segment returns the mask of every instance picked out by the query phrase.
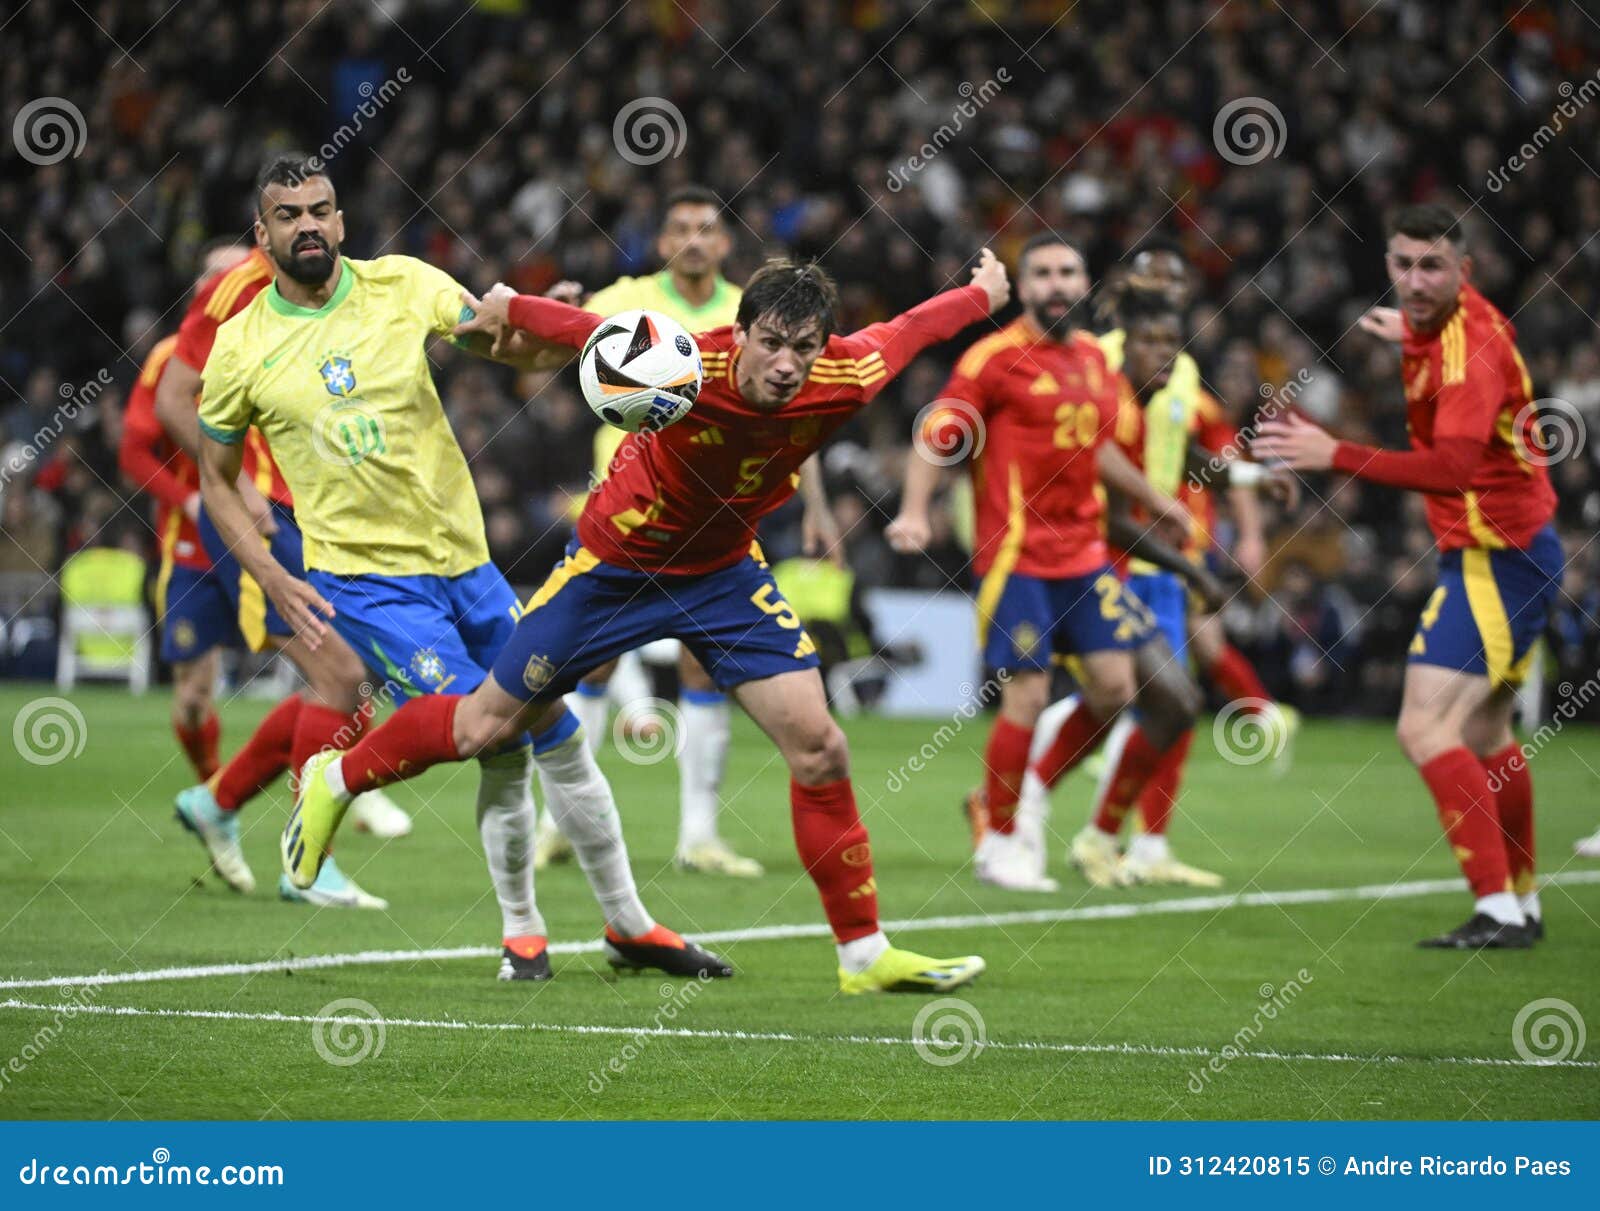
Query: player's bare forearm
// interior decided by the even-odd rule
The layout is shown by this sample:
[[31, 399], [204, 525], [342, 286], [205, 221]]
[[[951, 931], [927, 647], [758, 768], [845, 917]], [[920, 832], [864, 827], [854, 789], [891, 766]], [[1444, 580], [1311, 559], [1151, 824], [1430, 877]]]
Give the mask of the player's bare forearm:
[[1239, 541], [1243, 543], [1258, 544], [1264, 542], [1264, 524], [1257, 490], [1254, 486], [1230, 485], [1227, 497], [1238, 533]]
[[265, 587], [277, 576], [288, 575], [262, 542], [239, 482], [242, 469], [242, 449], [240, 445], [220, 442], [205, 436], [200, 443], [198, 463], [200, 470], [201, 494], [209, 517], [226, 545], [247, 572]]
[[799, 491], [803, 504], [802, 531], [802, 546], [805, 554], [826, 557], [839, 566], [843, 566], [842, 536], [826, 493], [820, 455], [814, 453], [805, 460], [798, 473], [800, 478]]
[[892, 548], [900, 553], [914, 553], [924, 550], [931, 538], [930, 505], [941, 474], [941, 467], [929, 460], [915, 442], [908, 456], [900, 510], [885, 531]]
[[1156, 489], [1137, 466], [1118, 448], [1110, 442], [1103, 442], [1098, 448], [1096, 454], [1099, 477], [1106, 486], [1147, 509], [1154, 515], [1164, 514], [1173, 503], [1172, 498]]
[[1107, 541], [1130, 555], [1178, 575], [1204, 598], [1209, 606], [1216, 607], [1226, 597], [1215, 577], [1200, 564], [1184, 555], [1175, 547], [1157, 537], [1152, 529], [1134, 520], [1126, 498], [1114, 491], [1108, 493], [1107, 526]]
[[198, 460], [200, 445], [200, 432], [195, 398], [201, 387], [202, 377], [200, 372], [175, 356], [168, 359], [157, 385], [155, 395], [155, 410], [156, 416], [167, 436], [192, 459]]

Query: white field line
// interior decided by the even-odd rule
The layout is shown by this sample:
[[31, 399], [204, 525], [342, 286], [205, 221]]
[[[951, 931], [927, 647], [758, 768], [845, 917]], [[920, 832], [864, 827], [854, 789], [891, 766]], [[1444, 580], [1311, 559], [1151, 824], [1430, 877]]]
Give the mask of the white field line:
[[[922, 1048], [936, 1053], [948, 1049], [936, 1038], [860, 1035], [809, 1035], [781, 1032], [542, 1023], [482, 1022], [466, 1020], [369, 1017], [358, 1015], [312, 1015], [211, 1010], [157, 1009], [127, 1006], [74, 1005], [71, 1013], [103, 1016], [322, 1025], [350, 1025], [366, 1032], [390, 1027], [485, 1032], [523, 1032], [632, 1038], [665, 1038], [736, 1042], [756, 1042]], [[1288, 1062], [1415, 1064], [1439, 1064], [1507, 1068], [1600, 1068], [1600, 1060], [1528, 1060], [1470, 1056], [1422, 1056], [1263, 1051], [1235, 1051], [1224, 1058]], [[1119, 1055], [1208, 1059], [1221, 1053], [1206, 1048], [1124, 1043], [1086, 1044], [988, 1040], [971, 1044], [972, 1049], [1021, 1052]], [[12, 999], [0, 1000], [0, 1009], [59, 1014], [63, 1006]]]
[[[1231, 909], [1356, 901], [1382, 901], [1465, 891], [1462, 878], [1338, 888], [1307, 889], [1178, 898], [1146, 902], [1106, 904], [1083, 907], [920, 918], [882, 923], [887, 932], [900, 933], [1130, 918], [1155, 915], [1204, 913]], [[406, 950], [379, 950], [295, 957], [286, 959], [187, 966], [82, 975], [0, 980], [0, 991], [56, 987], [69, 988], [313, 970], [351, 966], [499, 957], [498, 947], [472, 946]], [[830, 929], [824, 922], [698, 932], [695, 941], [714, 944], [829, 937]], [[1600, 884], [1600, 871], [1578, 871], [1554, 874], [1542, 880], [1545, 885]], [[602, 948], [599, 941], [554, 943], [548, 948], [554, 955], [596, 953]]]

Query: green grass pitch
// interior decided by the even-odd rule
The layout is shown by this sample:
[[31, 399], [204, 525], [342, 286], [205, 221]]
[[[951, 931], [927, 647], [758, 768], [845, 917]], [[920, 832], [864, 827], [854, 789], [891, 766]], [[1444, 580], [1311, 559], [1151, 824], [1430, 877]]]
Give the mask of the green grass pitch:
[[[0, 697], [0, 1116], [8, 1118], [878, 1118], [1556, 1118], [1600, 1116], [1600, 867], [1573, 860], [1570, 842], [1600, 823], [1600, 735], [1571, 726], [1536, 756], [1540, 835], [1548, 940], [1535, 951], [1465, 955], [1415, 950], [1418, 937], [1458, 923], [1469, 907], [1464, 892], [1426, 887], [1457, 874], [1422, 788], [1381, 723], [1313, 723], [1300, 738], [1291, 774], [1225, 763], [1203, 728], [1172, 834], [1181, 857], [1223, 872], [1248, 903], [1172, 904], [1208, 894], [1175, 888], [1088, 892], [1061, 851], [1087, 810], [1084, 782], [1057, 793], [1051, 863], [1063, 886], [1053, 897], [1001, 893], [972, 880], [956, 798], [977, 776], [986, 720], [974, 719], [895, 794], [886, 781], [945, 721], [850, 720], [855, 780], [874, 845], [885, 918], [945, 921], [899, 937], [928, 954], [982, 953], [990, 969], [979, 983], [919, 1022], [920, 998], [839, 998], [830, 944], [817, 935], [726, 941], [738, 978], [706, 986], [613, 976], [593, 951], [558, 955], [554, 981], [533, 987], [495, 982], [495, 958], [441, 956], [319, 968], [284, 964], [308, 956], [497, 946], [498, 922], [474, 831], [472, 766], [444, 767], [394, 792], [417, 817], [414, 835], [398, 842], [342, 837], [341, 864], [394, 905], [388, 913], [308, 910], [276, 899], [276, 839], [288, 798], [281, 788], [250, 806], [246, 850], [263, 888], [242, 898], [207, 876], [200, 847], [172, 821], [171, 798], [188, 780], [167, 728], [167, 698], [90, 689], [71, 696], [84, 721], [81, 752], [47, 766], [20, 758], [14, 721], [50, 688], [10, 685]], [[601, 758], [618, 792], [638, 878], [656, 916], [687, 934], [820, 923], [820, 908], [791, 848], [786, 773], [765, 741], [739, 718], [727, 778], [726, 834], [770, 871], [750, 884], [683, 875], [670, 866], [677, 796], [673, 764], [631, 765], [609, 748]], [[1519, 1063], [1518, 1012], [1545, 997], [1564, 1001], [1592, 1037], [1574, 1066]], [[566, 866], [540, 874], [539, 897], [556, 943], [594, 943], [600, 923], [578, 870]], [[97, 985], [17, 986], [53, 977], [259, 962], [264, 970]], [[268, 704], [241, 699], [225, 706], [225, 752], [240, 742]], [[382, 1015], [382, 1028], [315, 1020], [353, 1013]], [[1538, 1045], [1537, 1008], [1522, 1020], [1525, 1048]], [[1379, 900], [1373, 886], [1406, 883], [1413, 895]], [[1151, 904], [1166, 911], [1103, 912]]]

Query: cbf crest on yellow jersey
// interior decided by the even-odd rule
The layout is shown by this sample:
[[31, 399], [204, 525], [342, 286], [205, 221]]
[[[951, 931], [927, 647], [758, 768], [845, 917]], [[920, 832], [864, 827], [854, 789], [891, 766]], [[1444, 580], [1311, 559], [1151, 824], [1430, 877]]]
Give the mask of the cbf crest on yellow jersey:
[[476, 491], [433, 384], [425, 349], [429, 336], [447, 334], [461, 316], [461, 288], [449, 275], [412, 257], [390, 256], [367, 261], [342, 258], [339, 280], [327, 304], [312, 310], [285, 300], [274, 282], [220, 329], [205, 372], [200, 422], [208, 436], [227, 443], [239, 442], [252, 423], [264, 434], [295, 499], [307, 567], [340, 575], [458, 575], [489, 561]]

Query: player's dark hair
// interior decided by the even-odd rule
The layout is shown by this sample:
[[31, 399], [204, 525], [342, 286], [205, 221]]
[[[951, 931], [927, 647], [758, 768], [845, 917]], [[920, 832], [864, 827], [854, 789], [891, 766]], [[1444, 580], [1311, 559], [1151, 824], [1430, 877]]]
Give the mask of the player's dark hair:
[[268, 186], [273, 185], [295, 188], [308, 180], [319, 176], [328, 180], [328, 176], [321, 161], [302, 152], [293, 151], [278, 154], [264, 164], [257, 176], [255, 185], [258, 207], [260, 212], [262, 195]]
[[1443, 238], [1459, 250], [1465, 245], [1465, 235], [1457, 215], [1446, 206], [1436, 203], [1419, 203], [1403, 206], [1390, 216], [1387, 226], [1387, 236], [1401, 235], [1432, 242]]
[[1087, 264], [1087, 259], [1079, 248], [1069, 240], [1051, 231], [1042, 231], [1031, 236], [1023, 245], [1018, 255], [1017, 272], [1020, 277], [1029, 255], [1040, 248], [1051, 247], [1064, 247], [1076, 252]]
[[1130, 252], [1128, 259], [1130, 263], [1142, 255], [1170, 254], [1187, 263], [1187, 257], [1181, 244], [1173, 237], [1162, 235], [1156, 235], [1145, 239]]
[[735, 322], [748, 331], [758, 320], [785, 336], [796, 335], [814, 321], [820, 325], [820, 338], [825, 341], [834, 331], [838, 298], [837, 289], [830, 275], [814, 262], [802, 262], [786, 259], [771, 259], [764, 263], [750, 278], [744, 288]]
[[715, 208], [718, 212], [718, 221], [721, 222], [722, 201], [715, 191], [706, 186], [695, 184], [689, 184], [678, 187], [668, 193], [663, 203], [661, 212], [663, 221], [673, 208], [680, 205], [703, 205]]
[[1166, 291], [1150, 287], [1137, 285], [1125, 281], [1115, 295], [1114, 310], [1116, 321], [1125, 331], [1142, 322], [1173, 318], [1182, 319], [1182, 309], [1176, 305]]

